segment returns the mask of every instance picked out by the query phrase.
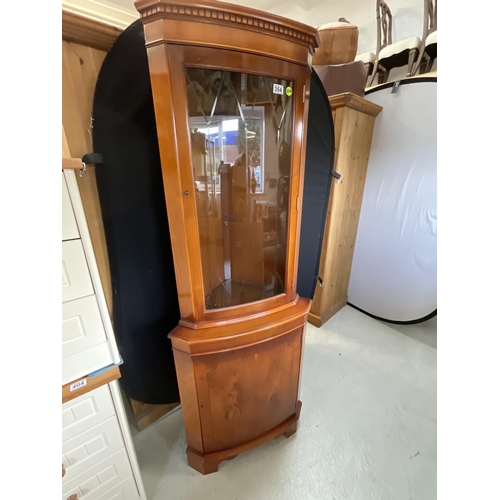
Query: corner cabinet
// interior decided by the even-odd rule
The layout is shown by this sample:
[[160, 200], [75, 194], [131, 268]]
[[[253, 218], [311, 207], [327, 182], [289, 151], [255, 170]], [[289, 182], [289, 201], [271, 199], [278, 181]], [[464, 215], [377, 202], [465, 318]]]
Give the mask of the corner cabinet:
[[288, 436], [295, 432], [301, 408], [299, 393], [305, 325], [311, 300], [298, 297], [296, 288], [311, 60], [320, 39], [315, 28], [269, 14], [219, 1], [185, 1], [140, 0], [134, 3], [143, 21], [149, 65], [181, 317], [179, 324], [168, 336], [172, 339], [188, 448], [188, 465], [205, 474], [217, 471], [219, 463], [281, 434]]

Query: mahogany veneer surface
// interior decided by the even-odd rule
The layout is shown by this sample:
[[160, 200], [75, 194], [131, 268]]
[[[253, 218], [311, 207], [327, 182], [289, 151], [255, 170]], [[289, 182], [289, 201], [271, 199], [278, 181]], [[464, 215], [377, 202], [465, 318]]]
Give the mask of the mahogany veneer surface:
[[[199, 1], [138, 0], [135, 4], [144, 25], [157, 127], [165, 195], [174, 260], [181, 318], [179, 324], [169, 335], [173, 347], [188, 447], [188, 464], [204, 474], [216, 471], [219, 463], [281, 434], [291, 435], [296, 431], [301, 406], [299, 394], [305, 323], [312, 301], [298, 297], [296, 290], [308, 108], [308, 95], [311, 76], [311, 60], [319, 41], [317, 30], [297, 22], [248, 8], [211, 0]], [[194, 173], [201, 157], [195, 160], [191, 138], [194, 132], [188, 107], [186, 68], [227, 71], [234, 75], [260, 75], [282, 81], [294, 88], [283, 98], [292, 105], [284, 120], [289, 122], [288, 171], [282, 174], [282, 159], [280, 155], [279, 175], [285, 175], [288, 188], [286, 206], [286, 232], [280, 248], [286, 250], [282, 273], [284, 277], [281, 290], [261, 300], [208, 309], [206, 301], [217, 281], [210, 278], [211, 271], [206, 263], [220, 260], [206, 257], [223, 243], [200, 233], [224, 222], [214, 213], [200, 226], [199, 218], [205, 212], [198, 210]], [[245, 275], [244, 262], [256, 263], [261, 252], [250, 250], [263, 245], [261, 236], [253, 238], [246, 256], [234, 250], [234, 273]], [[273, 128], [279, 121], [272, 121], [268, 102], [266, 127]], [[259, 275], [248, 283], [258, 287], [264, 278]], [[269, 168], [278, 169], [276, 156]]]

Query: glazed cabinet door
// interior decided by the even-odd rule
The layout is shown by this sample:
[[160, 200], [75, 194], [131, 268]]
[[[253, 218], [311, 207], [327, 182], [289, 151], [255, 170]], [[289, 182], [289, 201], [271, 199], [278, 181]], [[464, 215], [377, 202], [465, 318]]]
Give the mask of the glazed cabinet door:
[[[168, 62], [171, 72], [183, 76], [171, 81], [172, 106], [175, 114], [176, 142], [180, 168], [171, 160], [162, 161], [168, 215], [178, 212], [177, 199], [172, 193], [181, 194], [184, 218], [172, 217], [171, 232], [186, 234], [185, 242], [173, 237], [174, 251], [181, 308], [192, 307], [195, 321], [226, 319], [278, 307], [292, 301], [295, 294], [299, 213], [299, 194], [301, 183], [300, 165], [303, 153], [304, 100], [307, 72], [305, 66], [233, 51], [202, 48], [169, 47]], [[167, 146], [160, 140], [160, 151], [163, 156], [172, 155], [172, 145]], [[161, 108], [166, 102], [156, 102], [157, 121], [164, 120]], [[193, 290], [193, 296], [184, 301], [183, 286]], [[152, 78], [152, 86], [164, 84]], [[186, 251], [179, 251], [184, 242]], [[185, 258], [186, 265], [178, 265]]]

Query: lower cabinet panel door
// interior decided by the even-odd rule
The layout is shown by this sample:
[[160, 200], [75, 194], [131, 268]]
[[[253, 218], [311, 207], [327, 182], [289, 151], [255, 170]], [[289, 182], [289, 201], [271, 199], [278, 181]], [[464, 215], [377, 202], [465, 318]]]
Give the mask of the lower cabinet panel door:
[[62, 442], [64, 443], [90, 429], [111, 417], [115, 415], [115, 409], [108, 385], [107, 384], [87, 393], [82, 395], [62, 405]]
[[63, 484], [69, 483], [77, 476], [95, 464], [101, 461], [124, 447], [124, 443], [116, 416], [112, 416], [111, 418], [64, 442], [62, 446], [62, 462], [66, 469], [66, 474], [62, 480]]
[[63, 484], [62, 493], [62, 500], [66, 500], [71, 494], [76, 494], [78, 499], [87, 500], [95, 500], [105, 498], [109, 500], [110, 496], [110, 490], [118, 486], [125, 480], [133, 474], [125, 448], [123, 448], [116, 453], [90, 467], [67, 483]]

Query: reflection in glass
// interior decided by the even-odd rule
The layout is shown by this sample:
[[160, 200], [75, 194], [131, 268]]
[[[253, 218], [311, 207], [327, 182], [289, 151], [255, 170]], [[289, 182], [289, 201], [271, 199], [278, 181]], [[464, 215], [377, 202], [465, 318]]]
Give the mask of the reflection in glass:
[[227, 307], [265, 299], [284, 292], [286, 261], [287, 220], [293, 111], [294, 82], [227, 71], [186, 68], [186, 79], [192, 159], [195, 187], [206, 309]]

